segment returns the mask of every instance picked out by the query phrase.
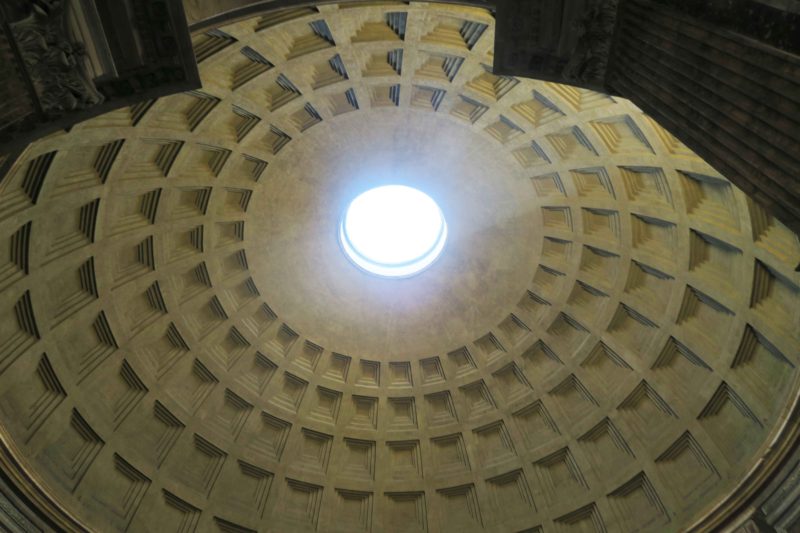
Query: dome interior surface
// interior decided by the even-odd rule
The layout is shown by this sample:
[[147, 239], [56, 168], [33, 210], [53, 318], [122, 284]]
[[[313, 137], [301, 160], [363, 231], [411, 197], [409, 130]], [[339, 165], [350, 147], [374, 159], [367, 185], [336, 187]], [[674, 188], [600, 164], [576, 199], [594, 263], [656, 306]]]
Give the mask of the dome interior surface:
[[[0, 184], [0, 435], [37, 485], [80, 523], [96, 531], [683, 531], [732, 495], [782, 431], [799, 389], [796, 367], [800, 353], [800, 276], [792, 269], [800, 252], [798, 237], [628, 101], [579, 88], [491, 74], [494, 20], [488, 11], [442, 4], [374, 2], [268, 12], [193, 37], [204, 87], [103, 115], [32, 144]], [[379, 279], [352, 266], [338, 245], [337, 230], [344, 206], [360, 192], [389, 182], [418, 187], [440, 204], [449, 228], [447, 248], [432, 267], [409, 279]]]

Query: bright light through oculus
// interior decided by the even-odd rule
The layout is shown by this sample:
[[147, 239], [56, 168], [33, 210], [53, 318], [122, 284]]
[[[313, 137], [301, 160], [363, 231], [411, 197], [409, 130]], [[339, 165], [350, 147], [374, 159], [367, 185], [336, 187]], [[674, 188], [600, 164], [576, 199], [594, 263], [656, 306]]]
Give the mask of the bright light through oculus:
[[340, 227], [339, 236], [344, 250], [350, 259], [361, 268], [378, 275], [388, 277], [406, 277], [421, 271], [435, 261], [443, 249], [447, 236], [447, 226], [440, 208], [429, 196], [414, 188], [398, 185], [387, 185], [368, 190], [357, 197], [349, 204]]

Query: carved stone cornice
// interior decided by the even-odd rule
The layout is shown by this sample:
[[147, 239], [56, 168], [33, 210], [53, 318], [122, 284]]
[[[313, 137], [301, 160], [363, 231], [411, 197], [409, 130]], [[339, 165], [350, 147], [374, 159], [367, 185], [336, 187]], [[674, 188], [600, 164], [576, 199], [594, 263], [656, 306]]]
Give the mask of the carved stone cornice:
[[0, 73], [5, 79], [0, 94], [0, 155], [22, 150], [32, 141], [47, 134], [110, 111], [174, 93], [199, 88], [200, 82], [181, 0], [122, 0], [111, 2], [103, 0], [37, 0], [30, 2], [9, 1], [0, 4]]
[[495, 40], [495, 73], [519, 75], [564, 83], [606, 92], [606, 72], [613, 41], [619, 4], [619, 0], [590, 0], [578, 2], [563, 0], [554, 1], [528, 0], [497, 0], [497, 29]]
[[85, 52], [84, 44], [74, 41], [68, 33], [65, 4], [59, 0], [50, 0], [44, 3], [45, 7], [33, 4], [29, 15], [23, 19], [10, 23], [11, 32], [19, 50], [23, 65], [33, 84], [42, 109], [49, 120], [66, 112], [89, 108], [104, 101], [104, 97], [98, 90], [82, 63]]
[[[17, 515], [22, 517], [32, 525], [36, 525], [39, 530], [50, 530], [83, 533], [89, 531], [71, 513], [52, 497], [51, 493], [33, 474], [33, 470], [20, 459], [23, 455], [7, 437], [7, 432], [3, 429], [0, 433], [0, 469], [13, 487], [15, 494], [13, 499], [6, 498], [7, 503], [15, 507]], [[0, 519], [0, 526], [4, 525]], [[7, 512], [13, 512], [9, 508]]]

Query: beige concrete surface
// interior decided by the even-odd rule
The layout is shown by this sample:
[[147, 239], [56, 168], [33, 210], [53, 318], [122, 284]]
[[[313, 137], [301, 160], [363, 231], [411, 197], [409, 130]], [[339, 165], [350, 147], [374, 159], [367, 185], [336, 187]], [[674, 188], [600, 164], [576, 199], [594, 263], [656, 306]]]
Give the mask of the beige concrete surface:
[[[3, 441], [37, 483], [87, 527], [97, 531], [678, 531], [733, 494], [748, 472], [768, 457], [797, 395], [800, 317], [799, 239], [628, 102], [564, 86], [492, 76], [483, 66], [491, 64], [494, 22], [487, 12], [414, 2], [360, 7], [325, 6], [286, 18], [256, 17], [195, 38], [204, 88], [103, 116], [33, 144], [0, 185], [0, 415]], [[384, 281], [357, 270], [340, 253], [336, 239], [338, 217], [349, 198], [393, 173], [429, 192], [440, 203], [453, 233], [444, 254], [430, 269], [408, 280]], [[404, 40], [387, 24], [387, 13], [408, 13]], [[487, 26], [476, 42], [464, 41], [477, 22]]]

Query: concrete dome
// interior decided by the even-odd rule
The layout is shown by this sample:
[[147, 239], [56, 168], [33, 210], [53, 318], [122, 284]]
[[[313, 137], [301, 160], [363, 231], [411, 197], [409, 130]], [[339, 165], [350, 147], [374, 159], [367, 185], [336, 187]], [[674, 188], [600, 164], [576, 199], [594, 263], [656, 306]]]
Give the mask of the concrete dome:
[[[6, 456], [72, 523], [97, 531], [673, 531], [686, 529], [742, 491], [772, 444], [788, 431], [787, 414], [797, 398], [800, 345], [800, 287], [793, 263], [800, 253], [798, 238], [628, 101], [568, 86], [491, 74], [494, 18], [480, 9], [414, 2], [358, 6], [343, 4], [268, 13], [194, 36], [203, 88], [108, 114], [31, 144], [0, 186], [0, 408]], [[448, 248], [431, 268], [410, 279], [386, 280], [353, 267], [340, 250], [336, 234], [343, 207], [357, 192], [392, 180], [420, 188], [437, 200], [449, 224]]]

